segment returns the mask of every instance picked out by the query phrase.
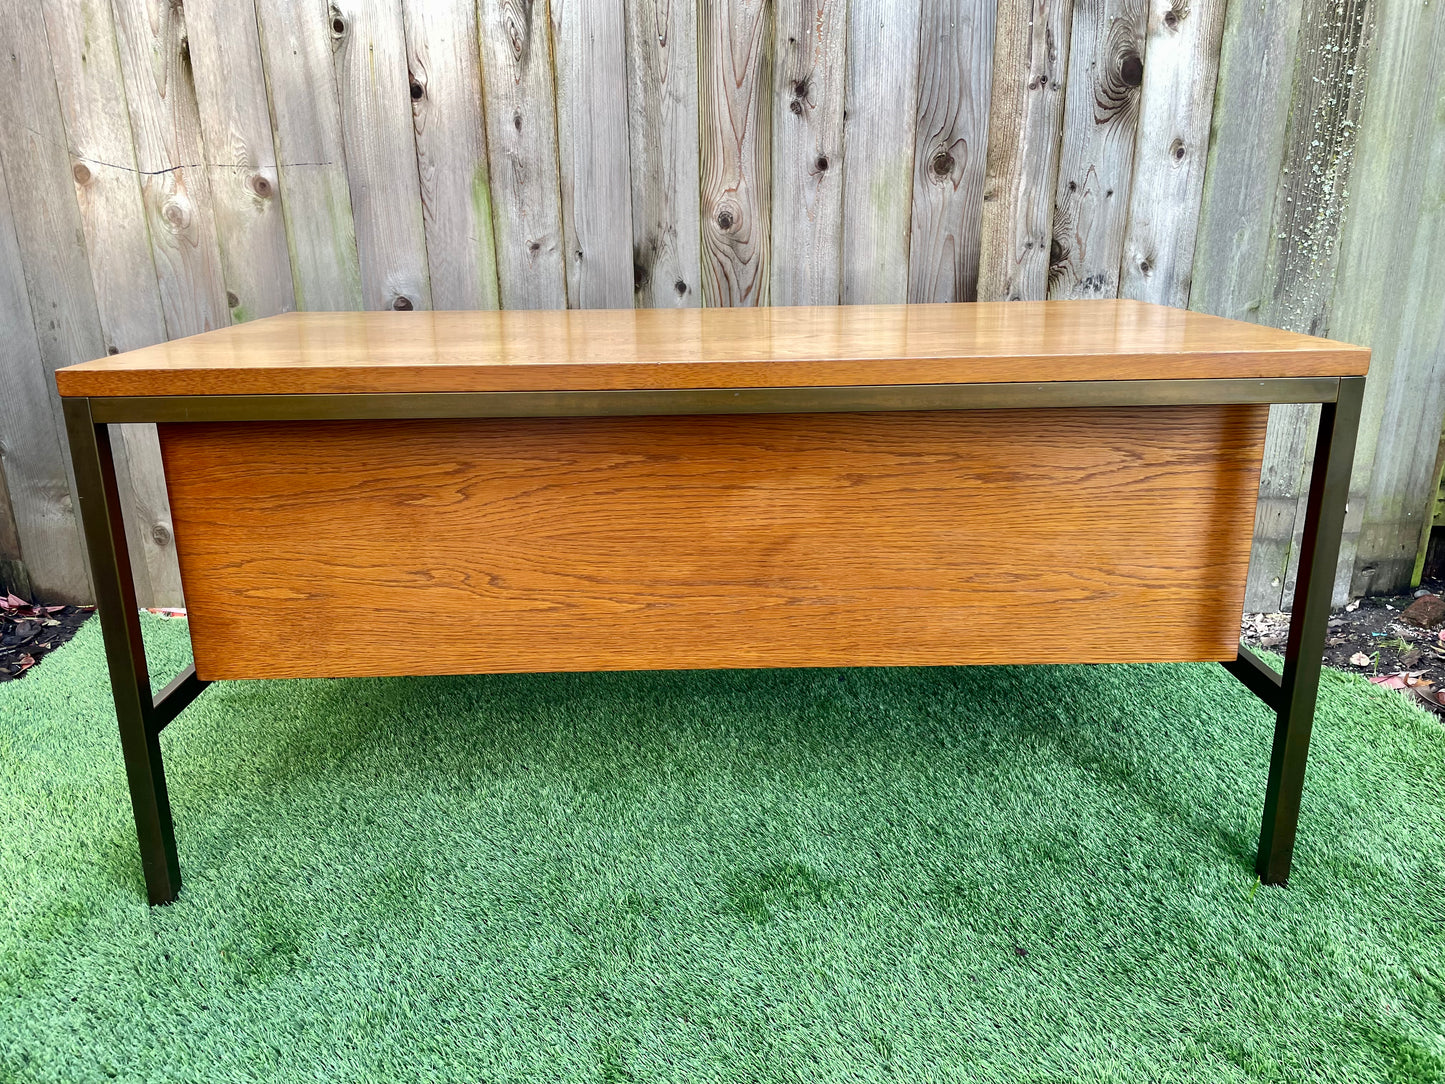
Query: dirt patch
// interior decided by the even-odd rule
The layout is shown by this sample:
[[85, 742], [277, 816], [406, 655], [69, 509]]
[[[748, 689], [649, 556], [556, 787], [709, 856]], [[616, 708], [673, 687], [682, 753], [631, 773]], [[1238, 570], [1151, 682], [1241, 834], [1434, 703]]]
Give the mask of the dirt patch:
[[[1445, 594], [1445, 581], [1425, 581], [1417, 593], [1353, 600], [1349, 607], [1332, 612], [1322, 660], [1330, 666], [1370, 678], [1399, 677], [1389, 685], [1405, 684], [1402, 694], [1445, 717], [1445, 706], [1436, 697], [1436, 692], [1445, 692], [1445, 642], [1441, 642], [1441, 624], [1426, 628], [1417, 627], [1402, 620], [1402, 616], [1421, 596]], [[1283, 652], [1288, 632], [1289, 614], [1249, 614], [1244, 615], [1241, 638], [1248, 645]]]
[[20, 677], [37, 664], [42, 657], [70, 640], [78, 629], [93, 613], [93, 607], [31, 605], [12, 595], [0, 595], [0, 681], [12, 680]]

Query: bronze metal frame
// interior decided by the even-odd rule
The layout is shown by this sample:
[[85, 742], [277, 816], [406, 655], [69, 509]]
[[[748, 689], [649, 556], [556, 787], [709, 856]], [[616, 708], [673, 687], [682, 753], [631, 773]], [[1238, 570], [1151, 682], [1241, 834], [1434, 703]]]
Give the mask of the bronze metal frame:
[[1223, 664], [1277, 714], [1256, 869], [1265, 884], [1286, 883], [1297, 828], [1307, 754], [1364, 384], [1364, 377], [1261, 379], [1187, 379], [833, 387], [306, 395], [209, 395], [66, 398], [64, 410], [149, 900], [159, 905], [176, 899], [181, 880], [158, 734], [207, 686], [190, 666], [158, 693], [153, 693], [146, 660], [107, 424], [114, 423], [292, 421], [1008, 409], [1288, 403], [1321, 403], [1322, 413], [1308, 499], [1294, 608], [1282, 675], [1241, 645], [1238, 658]]

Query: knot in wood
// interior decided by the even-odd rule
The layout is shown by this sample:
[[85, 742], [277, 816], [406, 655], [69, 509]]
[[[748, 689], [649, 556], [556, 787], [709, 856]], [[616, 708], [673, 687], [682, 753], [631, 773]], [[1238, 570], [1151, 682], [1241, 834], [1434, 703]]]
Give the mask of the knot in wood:
[[1130, 53], [1123, 56], [1119, 66], [1119, 79], [1125, 86], [1133, 88], [1138, 87], [1142, 84], [1143, 70], [1143, 59], [1136, 53]]
[[164, 523], [157, 522], [152, 525], [150, 532], [152, 539], [157, 545], [162, 547], [170, 545], [173, 537], [171, 529]]
[[735, 218], [731, 210], [724, 209], [719, 211], [716, 217], [716, 221], [719, 228], [725, 231], [731, 230], [735, 223]]
[[1186, 155], [1185, 147], [1182, 139], [1176, 138], [1171, 144], [1169, 152], [1171, 158], [1177, 163], [1182, 162]]
[[815, 161], [815, 166], [818, 172], [823, 172], [827, 171], [830, 165], [830, 161], [826, 155], [819, 155]]
[[414, 307], [412, 301], [404, 295], [396, 297], [392, 303], [392, 309], [399, 311], [411, 311]]
[[414, 76], [410, 82], [410, 95], [413, 101], [421, 100], [425, 93], [425, 86], [418, 80]]
[[238, 307], [240, 303], [238, 296], [232, 291], [227, 290], [227, 304], [229, 308], [234, 309]]
[[172, 196], [165, 201], [162, 208], [162, 216], [168, 225], [177, 231], [184, 231], [189, 227], [191, 219], [190, 209], [184, 199]]
[[82, 162], [77, 162], [73, 167], [72, 172], [76, 183], [83, 185], [87, 184], [92, 180], [93, 174], [87, 165]]
[[956, 164], [954, 157], [944, 149], [939, 149], [933, 156], [931, 160], [931, 166], [934, 173], [938, 178], [944, 178], [951, 175]]
[[274, 188], [271, 181], [264, 174], [254, 173], [249, 180], [249, 186], [255, 195], [262, 199], [270, 199], [274, 192]]

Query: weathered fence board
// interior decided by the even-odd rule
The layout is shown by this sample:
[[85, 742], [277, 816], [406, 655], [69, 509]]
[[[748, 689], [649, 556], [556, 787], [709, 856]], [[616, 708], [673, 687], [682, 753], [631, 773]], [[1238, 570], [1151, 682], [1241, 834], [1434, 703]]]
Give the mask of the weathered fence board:
[[1072, 14], [1072, 0], [998, 0], [981, 231], [978, 300], [1034, 300], [1046, 297]]
[[0, 468], [0, 592], [11, 593], [27, 598], [34, 592], [21, 556], [21, 545], [4, 471]]
[[[1223, 35], [1212, 134], [1191, 279], [1190, 307], [1220, 316], [1266, 322], [1279, 279], [1266, 283], [1266, 267], [1279, 229], [1275, 217], [1291, 113], [1290, 105], [1303, 0], [1265, 0], [1260, 4], [1229, 4]], [[1255, 541], [1247, 583], [1245, 605], [1249, 611], [1275, 612], [1281, 608], [1294, 545], [1294, 528], [1307, 475], [1305, 457], [1313, 442], [1318, 406], [1279, 406], [1271, 408], [1256, 518]]]
[[229, 325], [230, 317], [216, 231], [215, 211], [201, 139], [199, 115], [190, 73], [181, 7], [170, 5], [156, 6], [145, 0], [114, 0], [112, 5], [128, 109], [163, 307], [169, 337], [189, 335]]
[[908, 300], [918, 302], [970, 301], [976, 298], [990, 91], [994, 45], [994, 7], [974, 0], [924, 0], [921, 30], [917, 116], [913, 160], [913, 202], [910, 231]]
[[626, 55], [623, 0], [550, 0], [553, 35], [559, 162], [569, 305], [580, 308], [632, 307], [633, 278], [631, 204], [629, 172]]
[[564, 308], [567, 304], [558, 169], [551, 38], [545, 5], [526, 0], [478, 0], [487, 141], [493, 206], [507, 211], [493, 214], [501, 304], [508, 309]]
[[688, 0], [627, 0], [629, 141], [632, 203], [634, 286], [636, 303], [641, 307], [698, 306], [700, 277], [699, 164], [698, 160], [697, 7]]
[[376, 309], [425, 309], [432, 305], [411, 109], [411, 87], [406, 64], [402, 17], [398, 0], [334, 0], [331, 6], [337, 96], [341, 106], [341, 129], [346, 150], [365, 307]]
[[[108, 0], [45, 0], [43, 12], [80, 213], [105, 350], [114, 353], [166, 340], [167, 335], [141, 188]], [[128, 542], [137, 558], [132, 563], [137, 593], [162, 605], [181, 605], [181, 591], [159, 445], [153, 425], [126, 425], [112, 430]]]
[[296, 308], [306, 310], [354, 310], [362, 308], [361, 280], [339, 106], [334, 88], [331, 34], [345, 22], [330, 16], [322, 0], [255, 0], [257, 17], [291, 263]]
[[1434, 441], [1445, 403], [1445, 221], [1445, 20], [1439, 5], [1377, 3], [1366, 59], [1368, 86], [1360, 116], [1340, 243], [1340, 259], [1330, 304], [1330, 333], [1371, 343], [1374, 349], [1345, 528], [1345, 555], [1336, 584], [1336, 596], [1383, 590], [1409, 581], [1422, 521], [1428, 510]]
[[1119, 285], [1120, 296], [1183, 307], [1188, 304], [1194, 240], [1204, 180], [1225, 0], [1150, 0], [1145, 70], [1140, 96], [1133, 179]]
[[773, 222], [772, 246], [777, 255], [771, 266], [771, 303], [777, 305], [837, 304], [841, 299], [844, 113], [846, 76], [847, 21], [845, 0], [797, 0], [779, 5], [776, 21], [773, 141], [771, 150]]
[[0, 222], [0, 313], [4, 318], [4, 393], [0, 398], [0, 441], [23, 554], [34, 589], [44, 597], [83, 600], [90, 594], [89, 575], [76, 519], [68, 452], [53, 372], [58, 367], [101, 356], [104, 349], [48, 45], [40, 13], [16, 0], [0, 2], [0, 75], [8, 89], [0, 99], [0, 167], [5, 175], [7, 221]]
[[403, 0], [416, 152], [433, 307], [440, 309], [497, 309], [500, 304], [487, 150], [482, 105], [479, 45], [474, 0]]
[[[1408, 579], [1422, 528], [1440, 424], [1445, 336], [1442, 50], [1440, 7], [1401, 0], [900, 0], [186, 0], [0, 0], [0, 69], [12, 87], [0, 109], [4, 223], [0, 227], [0, 399], [0, 574], [52, 598], [88, 594], [51, 372], [58, 365], [289, 308], [667, 306], [1135, 296], [1367, 343], [1376, 349], [1337, 592], [1387, 589]], [[1271, 413], [1248, 595], [1251, 610], [1288, 606], [1302, 522], [1301, 494], [1317, 410], [1284, 407]], [[150, 428], [114, 431], [139, 593], [151, 604], [179, 602], [165, 490]]]
[[8, 509], [14, 520], [14, 549], [8, 542], [2, 557], [23, 569], [23, 577], [13, 569], [5, 574], [14, 591], [23, 585], [45, 597], [85, 600], [90, 585], [82, 557], [82, 544], [75, 518], [60, 433], [51, 411], [52, 380], [40, 352], [20, 249], [11, 214], [11, 202], [4, 171], [0, 171], [0, 324], [6, 331], [4, 393], [0, 395], [0, 433], [4, 437], [0, 463], [8, 480]]
[[702, 297], [708, 305], [757, 305], [768, 303], [771, 206], [768, 163], [771, 141], [772, 0], [704, 0], [699, 6], [700, 186], [700, 215], [702, 238]]
[[234, 322], [292, 310], [295, 302], [283, 215], [279, 199], [279, 180], [258, 37], [257, 20], [252, 0], [228, 0], [224, 3], [198, 3], [185, 5], [185, 30], [197, 104], [228, 304]]
[[1133, 176], [1133, 166], [1143, 72], [1148, 0], [1076, 0], [1071, 31], [1069, 69], [1056, 193], [1048, 291], [1050, 298], [1116, 297]]
[[844, 124], [843, 246], [842, 301], [849, 304], [903, 302], [907, 299], [914, 145], [917, 106], [920, 0], [850, 0], [848, 9], [847, 102]]

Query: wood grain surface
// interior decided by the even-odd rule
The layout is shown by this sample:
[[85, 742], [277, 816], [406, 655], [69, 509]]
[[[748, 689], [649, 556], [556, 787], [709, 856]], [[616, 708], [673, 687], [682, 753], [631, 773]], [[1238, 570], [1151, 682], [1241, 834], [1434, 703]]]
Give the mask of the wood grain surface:
[[698, 7], [698, 70], [700, 161], [701, 288], [703, 304], [714, 306], [755, 306], [769, 303], [769, 252], [771, 229], [771, 191], [768, 183], [771, 140], [772, 32], [773, 5], [766, 0], [703, 0]]
[[[197, 671], [204, 679], [526, 671], [1226, 659], [1235, 654], [1267, 410], [1257, 406], [1093, 410], [297, 424], [171, 425], [161, 429]], [[397, 625], [423, 619], [426, 636], [396, 636]]]
[[216, 224], [216, 205], [211, 193], [194, 84], [187, 74], [191, 55], [180, 5], [154, 5], [142, 0], [117, 0], [111, 5], [136, 157], [167, 329], [176, 338], [230, 325], [231, 321]]
[[223, 4], [192, 4], [185, 7], [185, 32], [215, 217], [223, 275], [232, 319], [238, 322], [292, 310], [295, 298], [258, 28], [253, 0], [230, 0]]
[[550, 0], [560, 188], [563, 219], [568, 305], [575, 308], [630, 307], [633, 303], [633, 270], [630, 171], [626, 152], [629, 136], [626, 35], [622, 0]]
[[1141, 88], [1129, 212], [1120, 271], [1119, 296], [1178, 306], [1188, 304], [1194, 243], [1203, 188], [1225, 7], [1225, 0], [1149, 0], [1145, 74]]
[[630, 171], [632, 178], [633, 278], [636, 302], [639, 307], [691, 307], [699, 304], [700, 265], [698, 52], [696, 5], [686, 0], [626, 0]]
[[913, 184], [914, 194], [910, 245], [908, 301], [920, 302], [971, 301], [976, 299], [989, 102], [994, 44], [994, 5], [979, 5], [968, 0], [927, 0], [923, 7]]
[[475, 6], [472, 0], [402, 0], [417, 160], [433, 306], [440, 309], [497, 309], [500, 305], [499, 287], [481, 86], [481, 64]]
[[1236, 378], [1351, 375], [1366, 372], [1369, 352], [1363, 348], [1186, 311], [1128, 301], [1099, 301], [726, 309], [366, 313], [294, 313], [70, 367], [56, 375], [64, 395], [154, 395], [743, 387], [1173, 378]]
[[776, 255], [771, 267], [771, 304], [778, 305], [837, 304], [842, 296], [843, 160], [847, 32], [847, 4], [842, 0], [800, 0], [777, 7], [775, 30], [775, 79], [773, 93], [776, 115], [772, 136], [772, 245]]
[[999, 0], [997, 7], [977, 290], [978, 299], [991, 301], [1043, 299], [1046, 294], [1070, 39], [1073, 0]]
[[[147, 346], [168, 338], [146, 216], [109, 3], [102, 0], [47, 0], [43, 7], [45, 27], [71, 160], [71, 173], [81, 218], [106, 354]], [[157, 600], [151, 605], [182, 606], [182, 601], [158, 442], [153, 424], [116, 426], [111, 435], [137, 596]], [[22, 389], [28, 380], [14, 381]], [[175, 331], [185, 335], [196, 328]], [[25, 491], [24, 479], [16, 488]]]
[[314, 310], [349, 310], [362, 308], [361, 276], [339, 103], [334, 91], [333, 16], [318, 5], [297, 5], [288, 0], [255, 0], [255, 5], [277, 161], [297, 309]]
[[493, 217], [501, 302], [505, 308], [524, 309], [562, 308], [568, 304], [559, 182], [553, 63], [547, 9], [528, 0], [478, 0], [477, 12], [482, 60], [483, 93], [492, 203], [499, 210]]
[[34, 5], [0, 4], [0, 74], [9, 92], [0, 97], [0, 162], [6, 175], [6, 200], [0, 211], [0, 326], [6, 330], [0, 354], [0, 439], [4, 446], [3, 461], [30, 579], [36, 591], [58, 601], [83, 601], [91, 597], [88, 569], [71, 486], [68, 445], [58, 396], [50, 394], [54, 370], [105, 353], [72, 171], [44, 23]]
[[844, 116], [842, 300], [845, 304], [901, 303], [908, 299], [910, 225], [918, 79], [921, 6], [919, 0], [849, 0], [848, 11], [846, 110]]
[[1132, 178], [1148, 12], [1147, 0], [1076, 0], [1073, 14], [1063, 132], [1060, 151], [1050, 263], [1048, 297], [1117, 297]]
[[432, 308], [425, 233], [402, 14], [398, 0], [331, 0], [330, 15], [336, 85], [351, 193], [365, 307], [372, 309], [416, 310]]

